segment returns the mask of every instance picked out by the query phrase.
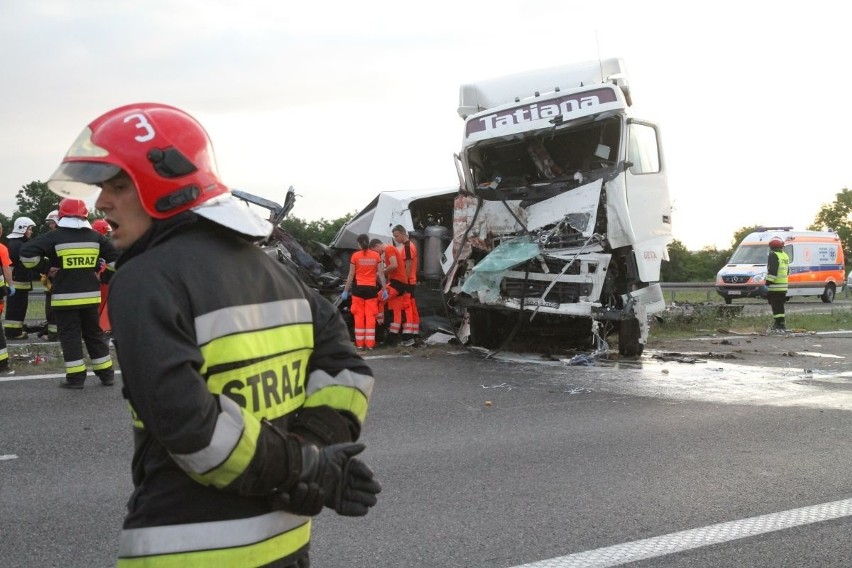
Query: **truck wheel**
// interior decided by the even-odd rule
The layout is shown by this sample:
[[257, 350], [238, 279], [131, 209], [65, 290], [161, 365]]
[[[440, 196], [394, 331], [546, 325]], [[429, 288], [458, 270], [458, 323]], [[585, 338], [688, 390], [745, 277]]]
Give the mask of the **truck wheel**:
[[825, 288], [824, 293], [820, 296], [821, 300], [825, 303], [832, 303], [835, 297], [836, 291], [834, 283], [828, 283]]
[[619, 354], [623, 356], [641, 356], [644, 349], [644, 344], [640, 343], [641, 331], [639, 321], [634, 318], [620, 322], [619, 337]]

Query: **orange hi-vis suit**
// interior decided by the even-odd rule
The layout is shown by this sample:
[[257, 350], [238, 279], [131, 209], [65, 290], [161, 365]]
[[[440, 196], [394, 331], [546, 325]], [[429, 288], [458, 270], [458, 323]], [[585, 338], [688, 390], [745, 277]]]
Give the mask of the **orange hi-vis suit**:
[[387, 304], [393, 315], [392, 321], [388, 327], [388, 333], [393, 334], [400, 334], [403, 324], [403, 313], [408, 322], [412, 317], [411, 313], [410, 294], [408, 294], [407, 277], [404, 264], [400, 256], [399, 251], [392, 243], [385, 246], [385, 265], [390, 265], [390, 258], [397, 257], [397, 268], [388, 274], [389, 283], [388, 288], [388, 299]]
[[[400, 245], [399, 254], [400, 260], [407, 278], [409, 302], [409, 308], [406, 312], [406, 321], [402, 328], [402, 334], [418, 335], [420, 324], [419, 314], [414, 297], [414, 292], [417, 282], [418, 256], [416, 246], [409, 240], [406, 241]], [[408, 265], [407, 271], [405, 266]]]
[[377, 279], [381, 263], [381, 255], [371, 250], [359, 250], [352, 254], [350, 262], [355, 268], [354, 284], [352, 290], [351, 305], [350, 310], [354, 318], [355, 347], [373, 349], [376, 343], [376, 317], [378, 312]]
[[[9, 355], [5, 335], [4, 333], [0, 332], [0, 371], [6, 371], [9, 367]], [[0, 264], [3, 267], [9, 267], [10, 272], [13, 265], [6, 246], [0, 243]], [[0, 287], [11, 287], [12, 283], [7, 281], [1, 267], [0, 269]], [[6, 297], [0, 292], [0, 316], [5, 309]]]

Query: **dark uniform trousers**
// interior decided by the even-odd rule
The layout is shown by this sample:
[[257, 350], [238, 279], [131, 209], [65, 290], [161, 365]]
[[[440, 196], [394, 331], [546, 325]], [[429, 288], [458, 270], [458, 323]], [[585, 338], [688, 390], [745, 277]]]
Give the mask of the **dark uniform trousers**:
[[[94, 362], [110, 356], [109, 341], [100, 328], [98, 305], [67, 309], [54, 309], [54, 313], [58, 330], [58, 335], [66, 367], [66, 381], [73, 383], [79, 383], [84, 382], [87, 372], [83, 362], [83, 341], [93, 364], [95, 374], [103, 381], [113, 379], [114, 371], [111, 362], [107, 368], [100, 369]], [[81, 366], [83, 370], [75, 370]]]
[[16, 294], [7, 298], [6, 315], [7, 324], [4, 327], [6, 338], [16, 338], [24, 332], [24, 323], [28, 307], [29, 290], [16, 288]]

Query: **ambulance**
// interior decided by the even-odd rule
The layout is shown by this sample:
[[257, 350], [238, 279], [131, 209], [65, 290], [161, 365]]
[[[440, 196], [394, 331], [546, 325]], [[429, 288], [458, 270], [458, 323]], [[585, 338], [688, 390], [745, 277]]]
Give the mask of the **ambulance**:
[[746, 236], [736, 249], [728, 263], [717, 274], [716, 291], [728, 305], [736, 298], [756, 297], [766, 298], [767, 291], [766, 280], [767, 262], [769, 251], [768, 242], [774, 236], [778, 236], [785, 241], [784, 249], [790, 259], [788, 283], [788, 297], [799, 296], [819, 296], [825, 304], [833, 302], [837, 291], [843, 288], [845, 272], [844, 255], [840, 239], [835, 232], [805, 231], [793, 231], [791, 227], [758, 227], [755, 231]]

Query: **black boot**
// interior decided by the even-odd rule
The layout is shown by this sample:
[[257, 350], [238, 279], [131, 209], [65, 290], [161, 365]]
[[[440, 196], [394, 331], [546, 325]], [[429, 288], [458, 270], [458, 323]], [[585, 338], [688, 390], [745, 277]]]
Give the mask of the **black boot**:
[[399, 341], [399, 333], [388, 333], [385, 341], [384, 345], [391, 347], [393, 347], [397, 345]]

